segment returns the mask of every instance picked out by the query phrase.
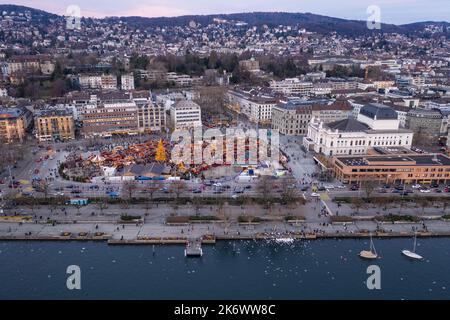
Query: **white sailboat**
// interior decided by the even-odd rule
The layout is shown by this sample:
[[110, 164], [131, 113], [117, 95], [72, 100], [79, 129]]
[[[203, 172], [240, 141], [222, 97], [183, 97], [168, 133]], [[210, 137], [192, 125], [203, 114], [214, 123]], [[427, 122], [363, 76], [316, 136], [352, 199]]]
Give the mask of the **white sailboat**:
[[413, 251], [406, 250], [402, 250], [402, 254], [408, 257], [409, 258], [419, 260], [423, 259], [423, 257], [416, 253], [415, 254], [416, 249], [417, 235], [415, 231], [414, 238], [414, 242]]
[[370, 235], [370, 247], [369, 251], [365, 250], [361, 251], [358, 255], [362, 258], [369, 259], [374, 259], [378, 258], [378, 254], [377, 253], [372, 239], [372, 235]]

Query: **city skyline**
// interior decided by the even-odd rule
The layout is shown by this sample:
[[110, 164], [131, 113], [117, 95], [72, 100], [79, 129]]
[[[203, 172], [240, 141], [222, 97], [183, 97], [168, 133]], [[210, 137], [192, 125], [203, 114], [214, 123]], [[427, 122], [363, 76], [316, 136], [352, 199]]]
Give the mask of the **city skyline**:
[[147, 1], [141, 0], [134, 0], [126, 2], [109, 1], [101, 0], [94, 3], [83, 0], [74, 1], [68, 0], [56, 1], [42, 1], [38, 4], [29, 0], [20, 0], [18, 1], [10, 1], [1, 4], [21, 5], [43, 10], [57, 14], [64, 15], [68, 6], [77, 4], [80, 8], [82, 16], [101, 18], [108, 16], [129, 16], [158, 17], [165, 16], [170, 17], [188, 15], [224, 14], [246, 12], [281, 12], [307, 12], [346, 19], [359, 20], [364, 20], [370, 15], [366, 13], [367, 6], [376, 5], [381, 8], [381, 19], [382, 23], [403, 24], [424, 21], [447, 21], [450, 13], [450, 8], [444, 0], [434, 0], [430, 1], [416, 0], [411, 1], [401, 0], [389, 1], [383, 0], [375, 2], [370, 0], [356, 1], [343, 1], [337, 9], [332, 0], [324, 0], [312, 2], [305, 0], [298, 1], [282, 0], [276, 2], [272, 1], [262, 1], [250, 0], [243, 3], [236, 0], [229, 1], [225, 4], [221, 3], [212, 3], [202, 0], [197, 0], [188, 2], [177, 0], [171, 2], [156, 0]]

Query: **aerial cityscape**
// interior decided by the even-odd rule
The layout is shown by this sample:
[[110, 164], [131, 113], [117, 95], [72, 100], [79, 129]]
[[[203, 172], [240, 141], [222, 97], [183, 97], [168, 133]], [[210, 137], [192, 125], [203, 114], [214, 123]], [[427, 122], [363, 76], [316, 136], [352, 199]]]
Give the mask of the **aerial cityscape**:
[[[225, 300], [370, 299], [450, 299], [450, 276], [447, 272], [450, 252], [450, 6], [442, 1], [420, 1], [400, 12], [395, 4], [346, 1], [333, 13], [327, 0], [306, 4], [268, 1], [222, 4], [204, 8], [195, 0], [190, 8], [180, 2], [136, 1], [127, 4], [75, 4], [49, 1], [43, 6], [27, 1], [0, 5], [0, 262], [1, 286], [0, 299], [112, 299]], [[172, 314], [208, 316], [221, 311], [182, 306]], [[262, 314], [272, 314], [271, 305], [260, 305]], [[237, 309], [231, 312], [243, 315], [249, 310]]]

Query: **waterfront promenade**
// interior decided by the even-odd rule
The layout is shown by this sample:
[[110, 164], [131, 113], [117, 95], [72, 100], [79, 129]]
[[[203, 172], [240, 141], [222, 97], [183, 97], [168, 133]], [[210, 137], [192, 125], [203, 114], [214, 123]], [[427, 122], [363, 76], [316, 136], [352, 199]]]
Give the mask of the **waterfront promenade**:
[[279, 222], [274, 221], [249, 225], [236, 223], [198, 223], [175, 226], [145, 223], [141, 224], [101, 223], [86, 222], [80, 223], [70, 223], [53, 225], [42, 223], [27, 222], [23, 223], [11, 222], [0, 222], [0, 240], [104, 240], [111, 240], [115, 243], [183, 243], [189, 238], [200, 238], [204, 236], [209, 236], [213, 239], [271, 239], [277, 237], [289, 237], [310, 239], [332, 237], [368, 237], [370, 233], [377, 236], [388, 237], [403, 237], [412, 236], [417, 229], [418, 236], [450, 236], [450, 222], [439, 220], [427, 220], [423, 223], [377, 223], [373, 221], [359, 221], [348, 223], [329, 224], [308, 222], [293, 223]]

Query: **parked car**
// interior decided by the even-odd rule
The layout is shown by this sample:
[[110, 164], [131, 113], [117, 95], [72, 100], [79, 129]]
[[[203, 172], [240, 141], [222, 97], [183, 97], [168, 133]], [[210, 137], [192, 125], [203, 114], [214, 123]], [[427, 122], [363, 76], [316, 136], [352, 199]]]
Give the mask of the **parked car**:
[[235, 187], [234, 192], [234, 193], [239, 194], [245, 193], [244, 192], [244, 188], [240, 187]]
[[164, 187], [159, 190], [166, 194], [170, 193], [169, 192], [169, 191], [168, 187]]
[[422, 193], [430, 193], [431, 191], [431, 190], [426, 188], [422, 188], [418, 190]]
[[415, 189], [420, 189], [421, 187], [421, 185], [419, 184], [416, 184], [412, 185], [412, 188]]
[[196, 188], [192, 190], [192, 193], [197, 194], [202, 193], [202, 190], [200, 188]]

